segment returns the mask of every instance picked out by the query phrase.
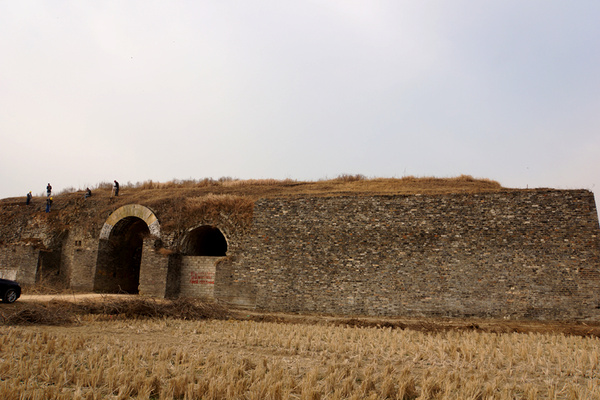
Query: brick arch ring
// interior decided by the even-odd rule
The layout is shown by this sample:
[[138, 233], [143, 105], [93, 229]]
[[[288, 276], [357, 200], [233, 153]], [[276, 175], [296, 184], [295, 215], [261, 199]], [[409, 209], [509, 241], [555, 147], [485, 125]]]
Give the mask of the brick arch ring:
[[151, 210], [144, 206], [136, 204], [131, 204], [120, 207], [116, 210], [108, 217], [101, 230], [99, 239], [109, 239], [111, 231], [117, 223], [121, 220], [128, 217], [136, 217], [142, 219], [147, 225], [151, 235], [160, 238], [160, 226], [157, 218]]

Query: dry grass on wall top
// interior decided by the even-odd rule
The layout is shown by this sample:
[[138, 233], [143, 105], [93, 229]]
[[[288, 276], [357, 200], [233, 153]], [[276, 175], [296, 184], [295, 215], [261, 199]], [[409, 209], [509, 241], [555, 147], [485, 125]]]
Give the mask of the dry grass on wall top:
[[[92, 188], [94, 195], [86, 203], [112, 198], [112, 203], [119, 204], [125, 202], [142, 202], [165, 197], [174, 198], [196, 197], [211, 194], [229, 194], [250, 197], [254, 199], [267, 197], [303, 195], [334, 195], [338, 192], [364, 194], [382, 194], [457, 193], [508, 190], [495, 180], [475, 178], [469, 175], [447, 178], [406, 176], [402, 178], [368, 178], [363, 175], [354, 175], [344, 174], [335, 178], [315, 181], [300, 181], [289, 179], [280, 180], [274, 179], [253, 179], [243, 180], [230, 178], [190, 180], [175, 180], [163, 183], [150, 180], [142, 182], [121, 184], [120, 197], [112, 197], [112, 183], [102, 182]], [[70, 200], [83, 199], [85, 187], [78, 190], [72, 188], [55, 195], [55, 200], [65, 197]], [[7, 204], [25, 204], [25, 196], [15, 198], [5, 199], [1, 202]], [[34, 198], [34, 202], [43, 203], [45, 197]]]
[[252, 218], [253, 206], [254, 202], [250, 199], [246, 197], [223, 194], [210, 194], [205, 196], [200, 196], [186, 199], [185, 206], [186, 210], [193, 215], [196, 214], [200, 217], [204, 217], [211, 216], [217, 218], [218, 215], [223, 213], [230, 217], [235, 217], [238, 221], [249, 223]]
[[197, 225], [199, 222], [210, 224], [222, 224], [235, 225], [242, 228], [249, 226], [252, 220], [254, 201], [248, 197], [229, 194], [214, 194], [210, 193], [206, 195], [181, 198], [174, 201], [171, 199], [163, 199], [160, 201], [149, 201], [148, 206], [155, 211], [161, 220], [165, 222], [160, 226], [166, 231], [178, 230], [183, 231], [193, 227], [189, 224]]
[[495, 181], [487, 179], [477, 179], [467, 175], [451, 178], [420, 177], [388, 178], [367, 178], [361, 175], [342, 175], [333, 179], [314, 181], [304, 181], [267, 179], [257, 180], [240, 180], [231, 178], [191, 180], [177, 180], [164, 183], [150, 181], [134, 184], [128, 183], [122, 184], [119, 197], [113, 196], [111, 183], [101, 183], [92, 188], [93, 196], [84, 200], [84, 189], [56, 194], [50, 214], [45, 213], [45, 197], [35, 196], [30, 206], [25, 206], [25, 196], [0, 200], [0, 219], [4, 222], [0, 229], [0, 241], [11, 242], [20, 239], [7, 236], [23, 230], [34, 217], [49, 222], [59, 232], [74, 226], [96, 235], [110, 214], [120, 207], [129, 204], [139, 204], [150, 208], [162, 222], [175, 228], [182, 225], [181, 220], [186, 213], [220, 213], [236, 215], [241, 223], [251, 218], [252, 202], [262, 198], [292, 197], [297, 196], [322, 197], [352, 195], [356, 196], [499, 192], [508, 190]]

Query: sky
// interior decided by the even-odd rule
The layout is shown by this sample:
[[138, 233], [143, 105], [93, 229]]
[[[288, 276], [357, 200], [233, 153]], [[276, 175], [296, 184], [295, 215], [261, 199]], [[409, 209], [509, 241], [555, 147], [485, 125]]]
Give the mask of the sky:
[[596, 0], [494, 0], [484, 1], [448, 0], [192, 1], [0, 0], [0, 198], [42, 194], [50, 181], [56, 192], [69, 188], [82, 189], [115, 179], [122, 183], [212, 178], [321, 180], [347, 174], [380, 177], [426, 176], [451, 177], [463, 174], [495, 180], [510, 188], [590, 189], [600, 197], [600, 2]]

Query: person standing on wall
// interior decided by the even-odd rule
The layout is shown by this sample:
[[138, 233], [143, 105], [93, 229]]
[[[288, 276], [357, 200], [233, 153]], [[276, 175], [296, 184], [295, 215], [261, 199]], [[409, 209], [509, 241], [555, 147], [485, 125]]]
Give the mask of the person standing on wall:
[[49, 182], [46, 188], [47, 193], [47, 197], [50, 197], [51, 196], [52, 188], [51, 184]]
[[53, 199], [52, 197], [48, 197], [46, 201], [46, 213], [49, 213], [50, 211], [51, 206], [53, 201]]
[[26, 199], [26, 205], [29, 205], [31, 201], [32, 197], [32, 193], [30, 190], [27, 194]]
[[119, 184], [115, 179], [114, 182], [114, 195], [117, 196], [118, 196], [119, 190]]

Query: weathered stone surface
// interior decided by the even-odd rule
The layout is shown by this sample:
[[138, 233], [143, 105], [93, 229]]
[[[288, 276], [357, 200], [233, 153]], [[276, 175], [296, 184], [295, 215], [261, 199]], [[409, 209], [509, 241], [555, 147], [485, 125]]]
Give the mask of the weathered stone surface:
[[32, 284], [36, 283], [38, 269], [40, 262], [40, 250], [32, 245], [22, 245], [16, 244], [11, 246], [3, 246], [0, 250], [0, 278], [16, 280], [26, 284]]
[[94, 279], [96, 271], [96, 265], [98, 257], [98, 251], [99, 245], [98, 240], [91, 237], [80, 231], [70, 232], [62, 246], [61, 265], [60, 270], [62, 274], [68, 277], [69, 286], [73, 289], [91, 291], [94, 287]]
[[193, 297], [214, 299], [214, 292], [216, 268], [216, 264], [222, 257], [192, 256], [183, 256], [181, 266], [180, 297]]
[[[103, 288], [96, 266], [110, 264], [104, 258], [112, 242], [129, 238], [124, 232], [142, 222], [148, 226], [148, 236], [143, 239], [139, 277], [139, 294], [163, 297], [191, 296], [210, 297], [234, 306], [286, 312], [312, 312], [355, 315], [478, 317], [540, 319], [600, 319], [600, 230], [593, 194], [584, 190], [511, 190], [504, 192], [469, 194], [271, 198], [256, 201], [250, 219], [241, 223], [229, 213], [218, 212], [168, 222], [144, 206], [134, 204], [121, 207], [109, 215], [102, 230], [93, 224], [62, 230], [47, 216], [33, 218], [29, 221], [15, 217], [10, 223], [18, 233], [4, 228], [6, 241], [0, 249], [0, 274], [14, 274], [25, 283], [35, 283], [42, 270], [56, 271], [73, 289]], [[189, 256], [181, 253], [192, 229], [201, 226], [217, 227], [228, 242], [226, 257]], [[163, 233], [158, 226], [172, 226]]]
[[139, 294], [144, 295], [162, 297], [167, 297], [167, 288], [169, 268], [169, 257], [156, 251], [156, 242], [154, 238], [148, 238], [143, 241], [142, 259], [140, 271], [139, 290]]
[[263, 310], [382, 315], [467, 316], [554, 319], [599, 317], [600, 303], [600, 253], [599, 228], [593, 195], [587, 191], [513, 191], [499, 194], [463, 194], [431, 196], [398, 196], [273, 199], [257, 202], [254, 210], [253, 233], [242, 238], [234, 260], [222, 265], [223, 273], [217, 272], [217, 294], [235, 304], [246, 304]]
[[100, 233], [100, 239], [108, 239], [112, 230], [117, 223], [124, 218], [133, 217], [143, 220], [147, 225], [151, 235], [160, 238], [160, 225], [156, 216], [151, 210], [144, 206], [137, 204], [129, 204], [131, 205], [126, 205], [119, 208], [112, 213], [106, 221], [103, 226]]

